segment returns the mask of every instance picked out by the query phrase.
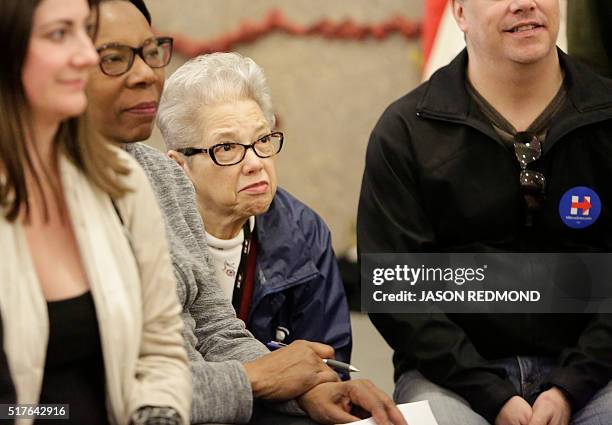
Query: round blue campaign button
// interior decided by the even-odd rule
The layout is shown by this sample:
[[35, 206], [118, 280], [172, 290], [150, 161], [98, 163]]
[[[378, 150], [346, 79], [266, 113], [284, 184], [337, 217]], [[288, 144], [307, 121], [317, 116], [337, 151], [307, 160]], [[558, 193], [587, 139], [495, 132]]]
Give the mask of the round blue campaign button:
[[561, 220], [569, 227], [576, 229], [581, 229], [589, 227], [596, 222], [600, 215], [601, 211], [601, 200], [595, 191], [587, 187], [578, 186], [568, 190], [562, 197], [559, 204], [559, 212]]

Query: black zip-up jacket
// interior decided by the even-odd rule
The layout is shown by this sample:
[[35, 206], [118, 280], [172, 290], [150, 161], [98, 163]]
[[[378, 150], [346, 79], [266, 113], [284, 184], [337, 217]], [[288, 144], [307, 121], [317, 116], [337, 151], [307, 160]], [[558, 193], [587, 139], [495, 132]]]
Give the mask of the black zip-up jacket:
[[[519, 182], [520, 168], [514, 152], [505, 146], [466, 90], [465, 84], [468, 56], [465, 50], [451, 63], [434, 74], [430, 80], [392, 104], [384, 113], [373, 131], [368, 145], [358, 213], [358, 246], [360, 253], [423, 252], [555, 252], [612, 251], [612, 80], [604, 79], [559, 51], [560, 61], [566, 76], [567, 101], [551, 122], [540, 160], [530, 165], [544, 174], [547, 181], [547, 198], [541, 211], [535, 215], [532, 227], [525, 227], [524, 203]], [[410, 314], [371, 314], [371, 320], [394, 350], [395, 377], [410, 369], [416, 369], [433, 382], [452, 390], [466, 399], [474, 410], [493, 423], [503, 404], [517, 392], [502, 369], [491, 367], [489, 360], [518, 355], [550, 356], [557, 359], [557, 366], [545, 384], [559, 387], [569, 396], [574, 412], [584, 406], [612, 377], [612, 315], [578, 315], [514, 314], [510, 315]], [[567, 227], [559, 218], [559, 200], [566, 191], [576, 186], [586, 186], [597, 192], [602, 202], [602, 212], [597, 222], [585, 229], [577, 230]]]

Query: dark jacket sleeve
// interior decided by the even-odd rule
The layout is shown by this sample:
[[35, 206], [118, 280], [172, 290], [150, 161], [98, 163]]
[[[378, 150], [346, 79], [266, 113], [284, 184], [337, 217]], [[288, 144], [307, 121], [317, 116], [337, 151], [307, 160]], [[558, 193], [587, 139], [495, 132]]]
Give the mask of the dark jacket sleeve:
[[312, 334], [312, 340], [322, 341], [334, 348], [336, 359], [345, 362], [350, 362], [352, 343], [349, 308], [332, 245], [330, 232], [323, 220], [310, 210], [305, 210], [301, 216], [302, 227], [306, 227], [305, 231], [306, 243], [310, 248], [310, 254], [313, 262], [318, 270], [318, 275], [307, 284], [299, 286], [295, 296], [292, 322], [294, 326], [294, 334], [306, 339]]
[[598, 390], [607, 385], [612, 377], [612, 314], [602, 314], [595, 317], [582, 333], [576, 346], [565, 349], [559, 357], [558, 366], [553, 372], [549, 380], [549, 384], [559, 387], [569, 396], [573, 411], [578, 411], [591, 399]]
[[[402, 117], [396, 104], [386, 111], [373, 132], [369, 142], [358, 210], [358, 249], [360, 254], [377, 253], [425, 252], [436, 244], [435, 234], [422, 203], [418, 183], [418, 171], [411, 147], [411, 137], [410, 122]], [[505, 402], [517, 393], [514, 387], [507, 379], [504, 370], [491, 367], [485, 359], [481, 357], [464, 331], [444, 314], [370, 314], [371, 320], [399, 358], [409, 359], [423, 375], [433, 382], [455, 392], [466, 399], [475, 411], [492, 423]]]

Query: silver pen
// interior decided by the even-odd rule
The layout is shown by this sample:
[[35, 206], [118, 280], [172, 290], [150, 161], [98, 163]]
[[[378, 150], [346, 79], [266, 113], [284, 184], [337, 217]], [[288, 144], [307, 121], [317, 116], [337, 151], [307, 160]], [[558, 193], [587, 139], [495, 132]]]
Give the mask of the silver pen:
[[340, 371], [349, 373], [352, 372], [360, 372], [360, 370], [352, 365], [333, 359], [323, 359], [323, 362], [327, 364], [328, 366]]
[[[354, 366], [334, 359], [323, 359], [323, 362], [327, 364], [330, 367], [339, 371], [348, 373], [355, 372], [360, 372], [360, 370]], [[265, 345], [271, 350], [275, 350], [287, 346], [287, 344], [281, 342], [275, 341], [270, 341]]]

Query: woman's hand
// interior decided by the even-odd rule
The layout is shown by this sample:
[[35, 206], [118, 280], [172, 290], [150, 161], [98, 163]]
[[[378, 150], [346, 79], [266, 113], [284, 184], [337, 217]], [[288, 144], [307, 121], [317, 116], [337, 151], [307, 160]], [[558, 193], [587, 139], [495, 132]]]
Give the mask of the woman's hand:
[[389, 396], [379, 389], [370, 380], [350, 380], [352, 381], [337, 382], [320, 384], [300, 397], [298, 401], [301, 408], [306, 411], [311, 418], [322, 424], [336, 424], [356, 421], [371, 415], [377, 424], [384, 425], [390, 424], [397, 425], [407, 425], [401, 413]]
[[284, 401], [296, 398], [317, 385], [327, 382], [334, 382], [340, 380], [337, 374], [321, 360], [334, 357], [334, 348], [324, 344], [300, 340], [294, 342], [287, 346], [272, 352], [252, 362], [243, 364], [251, 384], [254, 397], [265, 400]]

